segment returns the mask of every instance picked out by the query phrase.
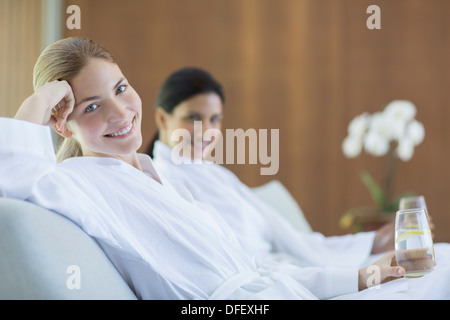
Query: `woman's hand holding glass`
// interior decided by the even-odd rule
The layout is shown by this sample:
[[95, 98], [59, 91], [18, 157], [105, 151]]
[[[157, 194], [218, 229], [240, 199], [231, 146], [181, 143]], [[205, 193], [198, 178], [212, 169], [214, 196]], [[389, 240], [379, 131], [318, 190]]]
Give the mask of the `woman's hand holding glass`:
[[383, 256], [371, 265], [365, 268], [359, 270], [358, 279], [358, 289], [363, 290], [395, 279], [400, 278], [405, 274], [405, 268], [397, 265], [394, 251], [391, 251]]
[[434, 264], [434, 254], [432, 237], [427, 215], [426, 210], [420, 207], [415, 209], [411, 209], [399, 210], [396, 215], [395, 238], [395, 251], [397, 264], [404, 267], [406, 271], [405, 277], [419, 277], [433, 270]]

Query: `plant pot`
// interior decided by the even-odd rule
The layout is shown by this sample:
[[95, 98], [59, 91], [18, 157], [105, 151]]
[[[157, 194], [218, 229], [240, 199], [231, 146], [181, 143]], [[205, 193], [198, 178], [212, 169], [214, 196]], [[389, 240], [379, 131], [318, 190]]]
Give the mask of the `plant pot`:
[[388, 211], [380, 211], [379, 209], [368, 207], [360, 207], [351, 209], [345, 213], [342, 217], [340, 221], [340, 225], [343, 229], [347, 229], [351, 232], [373, 231], [378, 229], [387, 223], [392, 221], [395, 217], [395, 213]]

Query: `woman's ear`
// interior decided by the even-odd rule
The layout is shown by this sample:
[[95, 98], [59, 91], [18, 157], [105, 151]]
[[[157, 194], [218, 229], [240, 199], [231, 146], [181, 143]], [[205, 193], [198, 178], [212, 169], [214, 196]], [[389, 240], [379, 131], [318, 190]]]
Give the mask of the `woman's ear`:
[[52, 125], [52, 127], [58, 134], [65, 138], [70, 138], [72, 136], [72, 132], [68, 129], [66, 124], [64, 124], [61, 128], [56, 125], [58, 124], [56, 124]]
[[154, 113], [155, 121], [156, 125], [159, 130], [165, 130], [166, 128], [166, 124], [167, 114], [165, 110], [161, 107], [157, 107]]

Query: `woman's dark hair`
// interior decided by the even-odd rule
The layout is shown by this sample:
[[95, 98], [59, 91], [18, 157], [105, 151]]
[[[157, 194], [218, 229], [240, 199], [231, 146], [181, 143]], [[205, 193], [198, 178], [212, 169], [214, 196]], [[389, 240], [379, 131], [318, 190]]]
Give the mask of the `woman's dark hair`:
[[[160, 107], [164, 109], [167, 113], [172, 114], [173, 110], [182, 102], [198, 94], [215, 93], [219, 96], [224, 104], [225, 99], [222, 87], [212, 76], [210, 73], [202, 69], [193, 67], [189, 67], [180, 69], [171, 74], [163, 83], [160, 89], [156, 100], [155, 109]], [[147, 148], [146, 153], [153, 158], [153, 150], [155, 142], [159, 139], [159, 133], [157, 132]]]

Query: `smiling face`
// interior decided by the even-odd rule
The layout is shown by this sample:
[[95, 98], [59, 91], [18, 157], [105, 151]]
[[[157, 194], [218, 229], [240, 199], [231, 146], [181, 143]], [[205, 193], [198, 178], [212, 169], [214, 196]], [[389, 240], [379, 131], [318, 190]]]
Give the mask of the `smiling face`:
[[70, 82], [75, 99], [75, 108], [68, 118], [67, 127], [75, 139], [80, 143], [84, 156], [114, 157], [132, 164], [137, 160], [136, 152], [142, 143], [141, 126], [142, 103], [140, 98], [136, 92], [129, 84], [117, 65], [100, 58], [92, 58], [89, 62]]
[[[209, 129], [221, 129], [222, 114], [223, 104], [221, 98], [215, 93], [207, 93], [203, 94], [198, 94], [184, 101], [177, 105], [171, 114], [168, 113], [161, 108], [158, 108], [155, 115], [160, 135], [159, 139], [167, 145], [173, 147], [181, 143], [177, 140], [172, 140], [171, 137], [173, 132], [178, 129], [184, 129], [189, 132], [190, 140], [182, 142], [191, 144], [191, 159], [197, 154], [203, 154], [204, 149], [211, 143], [215, 143], [203, 139], [205, 131]], [[194, 133], [194, 121], [200, 121], [202, 130]], [[198, 147], [202, 149], [196, 151], [194, 147]]]

